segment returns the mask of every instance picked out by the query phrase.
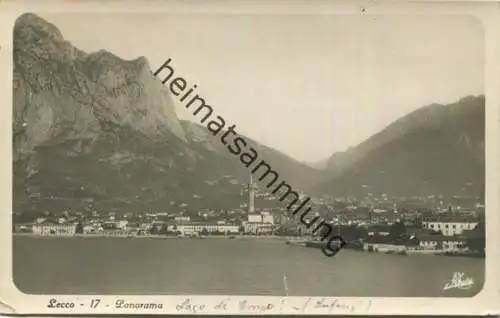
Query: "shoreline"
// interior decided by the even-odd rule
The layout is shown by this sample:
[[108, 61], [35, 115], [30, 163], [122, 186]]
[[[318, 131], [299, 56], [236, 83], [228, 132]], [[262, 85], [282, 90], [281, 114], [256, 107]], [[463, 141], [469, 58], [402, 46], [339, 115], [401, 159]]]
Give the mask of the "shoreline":
[[[156, 235], [118, 235], [96, 234], [87, 234], [65, 235], [41, 235], [30, 233], [11, 233], [15, 237], [23, 237], [46, 238], [106, 238], [129, 239], [189, 239], [193, 240], [200, 239], [211, 239], [246, 240], [270, 240], [283, 241], [294, 240], [289, 237], [275, 236], [264, 236], [246, 235], [242, 236], [238, 235], [230, 236], [206, 236], [192, 237], [186, 236], [182, 237], [178, 236]], [[299, 238], [296, 240], [304, 240]]]
[[[54, 235], [39, 235], [31, 233], [12, 233], [13, 237], [24, 237], [58, 239], [89, 238], [129, 239], [152, 239], [159, 240], [166, 239], [170, 240], [174, 239], [181, 240], [203, 240], [207, 239], [224, 240], [246, 240], [283, 242], [288, 245], [293, 246], [309, 248], [319, 248], [316, 246], [307, 245], [308, 239], [297, 237], [271, 236], [254, 236], [250, 235], [240, 236], [213, 236], [191, 237], [166, 236], [160, 235], [125, 236], [121, 235], [117, 236], [102, 234]], [[378, 251], [378, 252], [361, 249], [346, 248], [346, 249], [358, 252], [380, 254], [407, 256], [429, 255], [434, 256], [466, 257], [469, 258], [484, 258], [486, 257], [473, 254], [450, 253], [450, 251], [442, 250], [438, 251], [430, 250], [406, 250], [405, 253], [399, 253], [392, 251]]]
[[[468, 252], [446, 249], [435, 250], [427, 249], [423, 249], [409, 248], [403, 245], [391, 245], [393, 246], [377, 250], [378, 249], [372, 250], [367, 249], [364, 247], [362, 248], [344, 247], [344, 249], [367, 253], [407, 256], [425, 255], [438, 256], [460, 257], [473, 258], [485, 258], [485, 256], [479, 254], [474, 252]], [[287, 241], [287, 244], [312, 248], [318, 249], [322, 249], [322, 242], [291, 242]]]

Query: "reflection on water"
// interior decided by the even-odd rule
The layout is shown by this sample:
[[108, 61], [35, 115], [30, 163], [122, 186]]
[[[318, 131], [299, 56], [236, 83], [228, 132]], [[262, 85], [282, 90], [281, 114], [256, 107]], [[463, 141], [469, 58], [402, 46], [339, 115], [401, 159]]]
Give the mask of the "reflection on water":
[[[480, 292], [484, 279], [484, 259], [425, 255], [419, 256], [404, 256], [343, 250], [332, 258], [325, 257], [320, 250], [287, 245], [281, 241], [265, 241], [210, 239], [199, 240], [179, 239], [157, 239], [81, 238], [50, 238], [14, 237], [14, 281], [22, 292], [36, 294], [226, 294], [283, 296], [287, 292], [289, 296], [358, 296], [391, 297], [468, 297]], [[453, 289], [443, 290], [444, 286], [452, 279], [455, 272], [461, 272], [474, 279], [474, 285], [468, 290]], [[283, 281], [286, 274], [286, 287]]]

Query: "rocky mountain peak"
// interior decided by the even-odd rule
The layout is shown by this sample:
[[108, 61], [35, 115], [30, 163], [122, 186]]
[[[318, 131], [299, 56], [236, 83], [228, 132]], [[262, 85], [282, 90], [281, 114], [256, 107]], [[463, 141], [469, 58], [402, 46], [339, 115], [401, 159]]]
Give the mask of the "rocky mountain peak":
[[31, 13], [25, 13], [18, 18], [15, 25], [14, 30], [17, 38], [24, 33], [25, 34], [31, 33], [31, 35], [40, 38], [49, 38], [54, 41], [58, 41], [60, 42], [64, 41], [64, 37], [56, 26], [48, 22], [35, 14]]
[[87, 54], [66, 41], [60, 31], [52, 24], [33, 14], [23, 14], [17, 21], [14, 30], [14, 127], [16, 157], [28, 154], [36, 147], [50, 142], [72, 139], [96, 140], [109, 125], [125, 127], [155, 139], [160, 139], [166, 135], [174, 135], [181, 140], [185, 140], [184, 131], [176, 115], [173, 101], [167, 89], [153, 76], [146, 59], [142, 57], [129, 61], [124, 60], [105, 50]]

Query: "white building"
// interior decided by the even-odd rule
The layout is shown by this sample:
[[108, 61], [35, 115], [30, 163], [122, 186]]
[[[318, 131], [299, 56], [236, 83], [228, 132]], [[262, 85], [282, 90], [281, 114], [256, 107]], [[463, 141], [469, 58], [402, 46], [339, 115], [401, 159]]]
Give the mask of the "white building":
[[121, 220], [116, 222], [116, 227], [120, 229], [126, 229], [128, 224], [128, 221], [126, 220]]
[[475, 228], [478, 223], [478, 219], [460, 217], [458, 216], [438, 216], [440, 217], [431, 218], [423, 221], [421, 226], [425, 229], [436, 231], [440, 231], [444, 236], [449, 236], [460, 235], [466, 230], [471, 230]]
[[174, 219], [175, 222], [190, 222], [190, 217], [188, 216], [176, 216]]
[[252, 222], [245, 222], [243, 223], [244, 231], [245, 233], [252, 234], [271, 234], [274, 228], [274, 225], [269, 223], [264, 223], [260, 222], [256, 223]]
[[172, 231], [178, 231], [186, 235], [198, 233], [199, 234], [203, 234], [204, 232], [211, 233], [216, 233], [237, 234], [239, 231], [239, 226], [235, 225], [228, 224], [206, 223], [190, 223], [186, 224], [176, 225], [175, 229], [174, 226], [169, 226], [168, 229]]
[[32, 227], [33, 234], [37, 235], [48, 236], [54, 235], [55, 236], [71, 236], [76, 234], [76, 224], [70, 223], [64, 223], [62, 224], [49, 220], [44, 221], [46, 222], [34, 224]]
[[262, 223], [262, 216], [261, 214], [249, 213], [247, 218], [248, 222], [253, 223]]
[[262, 222], [265, 223], [274, 224], [274, 218], [272, 214], [268, 212], [261, 212]]
[[466, 238], [462, 236], [447, 237], [439, 235], [429, 235], [425, 236], [419, 237], [420, 241], [420, 247], [424, 249], [431, 250], [456, 250], [460, 249], [464, 247], [466, 243]]

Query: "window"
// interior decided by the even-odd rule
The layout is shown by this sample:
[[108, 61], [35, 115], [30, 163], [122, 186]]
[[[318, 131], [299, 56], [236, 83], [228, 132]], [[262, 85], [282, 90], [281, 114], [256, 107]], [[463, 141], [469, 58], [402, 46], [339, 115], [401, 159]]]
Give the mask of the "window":
[[454, 228], [455, 230], [456, 226], [455, 223], [454, 225], [453, 223], [452, 228]]

